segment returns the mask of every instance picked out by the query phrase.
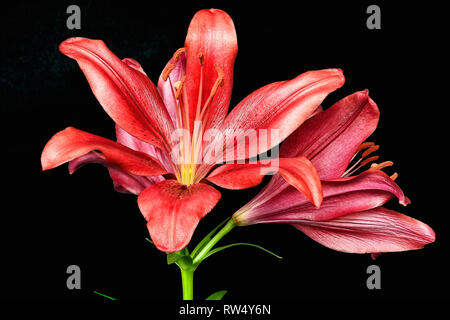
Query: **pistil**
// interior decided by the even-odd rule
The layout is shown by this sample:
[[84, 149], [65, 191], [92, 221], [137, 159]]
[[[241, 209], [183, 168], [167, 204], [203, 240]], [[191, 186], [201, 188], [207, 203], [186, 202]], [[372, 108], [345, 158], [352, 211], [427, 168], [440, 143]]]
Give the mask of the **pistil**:
[[[164, 81], [169, 81], [170, 86], [175, 103], [177, 122], [176, 120], [177, 127], [181, 133], [179, 147], [180, 147], [179, 160], [179, 172], [176, 172], [177, 178], [180, 182], [186, 185], [190, 185], [196, 181], [196, 176], [197, 162], [201, 159], [203, 130], [203, 126], [208, 121], [210, 106], [214, 97], [219, 89], [224, 83], [224, 74], [218, 65], [214, 65], [217, 72], [217, 78], [211, 89], [208, 98], [203, 103], [204, 85], [204, 69], [205, 57], [201, 51], [198, 55], [200, 66], [200, 74], [197, 104], [194, 120], [194, 125], [191, 138], [191, 127], [187, 94], [185, 88], [186, 75], [184, 73], [181, 79], [173, 84], [170, 77], [170, 73], [176, 68], [176, 65], [171, 63], [167, 65], [163, 72], [162, 77]], [[185, 52], [184, 47], [177, 50], [173, 56], [173, 61], [177, 62], [181, 54]], [[186, 71], [182, 69], [182, 74]]]

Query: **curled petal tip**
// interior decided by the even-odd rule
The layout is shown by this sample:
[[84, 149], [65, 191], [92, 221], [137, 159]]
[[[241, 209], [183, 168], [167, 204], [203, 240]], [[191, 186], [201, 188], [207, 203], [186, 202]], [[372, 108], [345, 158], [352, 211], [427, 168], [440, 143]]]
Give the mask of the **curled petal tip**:
[[313, 200], [313, 204], [317, 210], [318, 209], [319, 209], [322, 203], [323, 197], [321, 194], [320, 198], [314, 199]]
[[75, 43], [82, 41], [89, 40], [89, 39], [81, 37], [72, 37], [70, 38], [69, 38], [60, 43], [59, 47], [58, 47], [60, 51], [64, 54], [66, 54], [71, 45], [72, 45]]
[[410, 204], [411, 202], [411, 201], [408, 197], [404, 196], [404, 198], [400, 199], [399, 198], [399, 203], [404, 206], [406, 206]]

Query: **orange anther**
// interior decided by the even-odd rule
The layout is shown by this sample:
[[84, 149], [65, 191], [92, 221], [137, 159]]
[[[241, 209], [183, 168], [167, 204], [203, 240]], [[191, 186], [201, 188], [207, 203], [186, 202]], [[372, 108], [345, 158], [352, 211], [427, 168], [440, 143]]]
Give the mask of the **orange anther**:
[[199, 53], [198, 58], [199, 56], [200, 65], [203, 66], [204, 64], [204, 57], [203, 53]]
[[368, 156], [370, 154], [378, 150], [379, 149], [379, 145], [374, 145], [369, 148], [363, 153], [362, 153], [361, 157], [364, 158]]
[[174, 53], [173, 58], [173, 59], [176, 63], [177, 62], [180, 55], [184, 53], [185, 53], [185, 48], [180, 48]]
[[398, 175], [398, 173], [395, 173], [389, 177], [394, 181], [397, 179]]
[[393, 162], [391, 161], [386, 161], [384, 162], [383, 162], [379, 164], [375, 165], [375, 164], [371, 166], [371, 168], [380, 170], [386, 167], [392, 166], [393, 164]]
[[361, 163], [360, 165], [361, 167], [369, 163], [378, 159], [379, 159], [379, 156], [374, 156], [369, 158], [368, 158]]
[[186, 76], [183, 76], [180, 82], [179, 80], [175, 85], [175, 87], [177, 91], [175, 97], [177, 99], [179, 98], [182, 92], [182, 88], [183, 89], [186, 78]]
[[174, 64], [168, 64], [164, 69], [162, 73], [162, 78], [165, 82], [169, 76], [171, 71], [176, 67]]
[[362, 143], [357, 149], [355, 153], [357, 153], [364, 149], [365, 149], [374, 145], [374, 143], [372, 142], [364, 142], [366, 143]]

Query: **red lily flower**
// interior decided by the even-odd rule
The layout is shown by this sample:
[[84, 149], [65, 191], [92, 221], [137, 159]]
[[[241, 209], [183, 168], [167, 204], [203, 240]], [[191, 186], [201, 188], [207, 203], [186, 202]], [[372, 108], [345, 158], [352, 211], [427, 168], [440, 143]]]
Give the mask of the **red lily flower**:
[[[393, 163], [372, 164], [370, 169], [352, 177], [353, 172], [378, 158], [370, 155], [379, 148], [372, 143], [362, 143], [376, 128], [379, 117], [379, 111], [376, 104], [368, 95], [367, 90], [353, 94], [343, 99], [325, 111], [320, 113], [308, 120], [285, 141], [280, 150], [280, 157], [305, 156], [314, 164], [322, 180], [323, 194], [323, 201], [319, 209], [313, 208], [303, 195], [293, 189], [276, 174], [266, 187], [250, 202], [234, 214], [233, 218], [238, 225], [246, 225], [258, 223], [288, 223], [293, 225], [311, 238], [325, 246], [335, 250], [353, 253], [377, 253], [418, 249], [435, 240], [435, 235], [432, 229], [424, 223], [399, 213], [381, 207], [384, 203], [396, 196], [401, 204], [407, 205], [410, 201], [394, 181], [398, 174], [389, 176], [380, 170]], [[349, 165], [361, 153], [361, 158], [352, 166], [346, 170]]]
[[[54, 135], [44, 148], [41, 160], [43, 169], [48, 170], [69, 161], [70, 173], [88, 162], [100, 163], [106, 166], [117, 190], [137, 194], [139, 208], [146, 219], [151, 238], [160, 250], [171, 252], [180, 250], [187, 245], [200, 219], [212, 209], [220, 198], [220, 192], [205, 182], [209, 181], [225, 188], [242, 189], [258, 184], [264, 174], [274, 171], [272, 165], [258, 162], [239, 168], [238, 173], [230, 169], [222, 173], [216, 171], [213, 177], [208, 175], [223, 151], [231, 150], [235, 160], [252, 157], [277, 145], [303, 123], [329, 93], [342, 86], [344, 79], [341, 70], [333, 69], [306, 72], [291, 80], [272, 83], [254, 92], [237, 105], [227, 117], [232, 86], [234, 61], [237, 53], [237, 42], [233, 21], [224, 11], [211, 9], [199, 11], [190, 24], [184, 48], [178, 50], [170, 60], [159, 78], [157, 89], [136, 61], [128, 58], [121, 60], [112, 53], [102, 41], [82, 38], [72, 38], [65, 41], [59, 47], [62, 53], [76, 60], [87, 79], [94, 94], [104, 109], [116, 124], [117, 143], [70, 127]], [[318, 207], [322, 198], [320, 181], [314, 168], [305, 157], [293, 157], [279, 160], [280, 174], [291, 184], [306, 195]], [[260, 129], [279, 129], [277, 136], [272, 136], [268, 143], [254, 151], [246, 140], [245, 131]], [[219, 137], [228, 133], [227, 129], [237, 133], [233, 139], [223, 140]], [[206, 133], [213, 129], [217, 136], [206, 138]], [[239, 142], [245, 142], [244, 152], [236, 147]], [[258, 142], [264, 137], [257, 131]], [[231, 173], [234, 181], [228, 181]], [[174, 139], [177, 132], [182, 133]]]

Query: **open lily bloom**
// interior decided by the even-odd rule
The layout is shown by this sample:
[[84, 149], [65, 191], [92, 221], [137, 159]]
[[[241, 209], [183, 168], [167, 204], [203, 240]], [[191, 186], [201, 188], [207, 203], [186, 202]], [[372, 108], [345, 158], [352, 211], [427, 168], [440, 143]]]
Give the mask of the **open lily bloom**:
[[[270, 149], [280, 143], [303, 123], [329, 93], [343, 85], [344, 78], [340, 69], [331, 69], [306, 72], [291, 80], [272, 83], [252, 93], [235, 107], [227, 117], [232, 86], [234, 61], [237, 53], [237, 42], [233, 21], [224, 11], [211, 9], [199, 11], [194, 17], [189, 27], [184, 48], [177, 50], [164, 69], [156, 87], [136, 61], [128, 58], [121, 60], [112, 53], [102, 41], [82, 38], [71, 38], [60, 44], [60, 52], [76, 60], [87, 79], [94, 94], [104, 109], [116, 124], [117, 143], [113, 141], [70, 127], [54, 135], [44, 148], [41, 159], [43, 169], [47, 170], [68, 162], [71, 173], [84, 164], [91, 162], [100, 163], [106, 166], [117, 190], [138, 195], [138, 206], [146, 219], [151, 238], [160, 250], [171, 252], [183, 249], [188, 243], [198, 223], [216, 204], [221, 194], [204, 180], [225, 188], [240, 189], [251, 187], [261, 182], [263, 175], [275, 170], [269, 164], [260, 162], [236, 167], [219, 168], [211, 172], [224, 150], [231, 150], [235, 160], [247, 159]], [[321, 184], [316, 171], [307, 158], [294, 156], [279, 159], [279, 174], [300, 191], [317, 207], [322, 199]], [[248, 130], [255, 130], [258, 141], [263, 139], [257, 134], [277, 128], [277, 135], [255, 151], [247, 145], [245, 134]], [[219, 139], [231, 130], [235, 133], [233, 139]], [[234, 147], [243, 140], [245, 147], [243, 152]], [[205, 136], [213, 131], [215, 135]]]
[[260, 223], [290, 223], [320, 244], [335, 250], [353, 253], [375, 253], [399, 251], [422, 248], [426, 244], [434, 241], [435, 237], [433, 230], [424, 223], [399, 213], [380, 207], [395, 196], [402, 205], [407, 205], [409, 200], [394, 181], [398, 174], [389, 176], [380, 170], [393, 163], [389, 162], [378, 164], [372, 163], [371, 168], [357, 175], [352, 174], [377, 159], [373, 154], [379, 147], [371, 143], [362, 143], [376, 128], [379, 117], [379, 111], [375, 103], [368, 95], [368, 91], [361, 91], [348, 96], [331, 107], [308, 120], [285, 141], [280, 150], [281, 157], [305, 156], [314, 164], [322, 181], [323, 201], [319, 209], [312, 206], [304, 196], [292, 188], [276, 174], [266, 187], [250, 202], [234, 214], [233, 218], [238, 225], [246, 225]]

